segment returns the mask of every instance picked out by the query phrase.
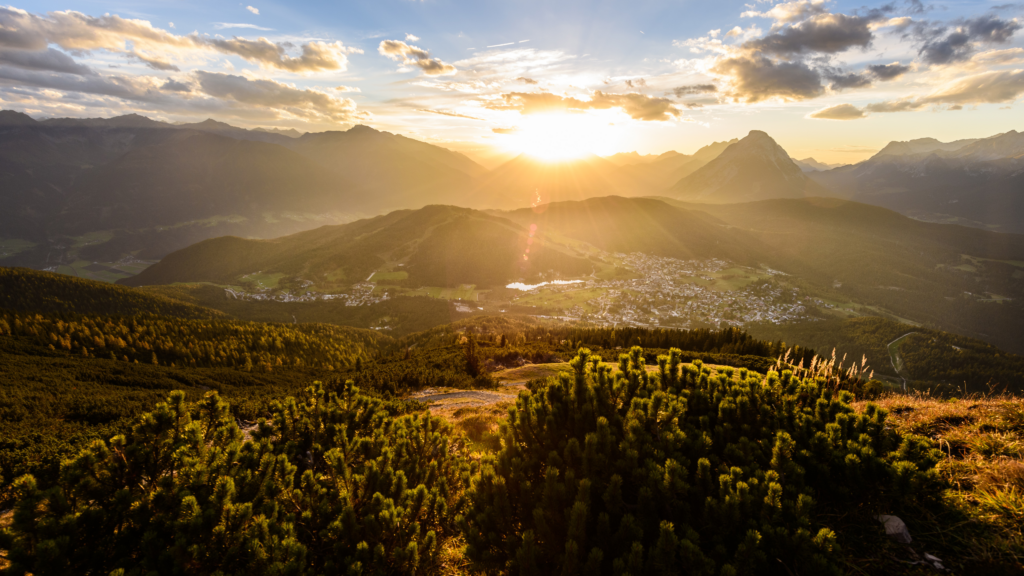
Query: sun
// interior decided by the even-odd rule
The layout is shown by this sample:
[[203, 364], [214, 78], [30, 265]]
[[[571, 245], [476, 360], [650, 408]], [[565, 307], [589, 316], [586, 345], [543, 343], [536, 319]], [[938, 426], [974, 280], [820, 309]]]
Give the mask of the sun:
[[608, 123], [589, 114], [551, 113], [525, 116], [515, 131], [510, 135], [505, 145], [510, 149], [546, 161], [562, 161], [599, 153], [608, 146]]

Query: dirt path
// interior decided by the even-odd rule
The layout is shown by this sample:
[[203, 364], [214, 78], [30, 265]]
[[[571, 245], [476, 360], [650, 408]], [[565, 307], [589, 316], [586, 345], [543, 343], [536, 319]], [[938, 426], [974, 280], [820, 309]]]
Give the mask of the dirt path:
[[431, 411], [447, 410], [465, 407], [479, 407], [491, 405], [505, 401], [514, 401], [521, 387], [504, 386], [501, 392], [474, 390], [476, 391], [455, 391], [447, 392], [430, 389], [424, 390], [409, 397], [412, 399], [426, 403]]
[[887, 347], [893, 367], [897, 374], [903, 380], [903, 392], [906, 393], [908, 388], [908, 379], [903, 375], [902, 371], [904, 367], [904, 363], [899, 351], [899, 344], [903, 342], [907, 337], [918, 332], [909, 332], [889, 343]]

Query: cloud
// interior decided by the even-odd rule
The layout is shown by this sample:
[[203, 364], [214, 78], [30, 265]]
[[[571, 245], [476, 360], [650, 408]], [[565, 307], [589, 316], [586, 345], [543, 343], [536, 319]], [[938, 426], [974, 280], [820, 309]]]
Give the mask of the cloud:
[[634, 89], [642, 89], [647, 87], [647, 83], [645, 79], [640, 78], [638, 79], [628, 79], [624, 82], [627, 87]]
[[122, 18], [116, 15], [93, 17], [74, 11], [52, 12], [43, 17], [17, 9], [0, 7], [0, 48], [45, 51], [51, 43], [68, 52], [83, 52], [99, 50], [132, 55], [144, 54], [146, 62], [170, 66], [170, 58], [191, 51], [212, 51], [239, 56], [267, 68], [275, 68], [295, 72], [310, 72], [347, 69], [347, 55], [362, 51], [343, 46], [341, 42], [328, 43], [317, 41], [301, 45], [301, 56], [291, 58], [285, 50], [292, 45], [276, 44], [264, 38], [249, 40], [237, 37], [229, 40], [202, 36], [195, 33], [185, 36], [178, 35], [153, 27], [149, 21]]
[[667, 121], [680, 116], [681, 111], [670, 99], [647, 96], [639, 93], [613, 94], [595, 90], [589, 101], [545, 92], [525, 93], [512, 92], [501, 95], [501, 100], [484, 104], [488, 108], [502, 110], [517, 110], [524, 114], [567, 111], [597, 110], [619, 108], [634, 120], [649, 121]]
[[259, 15], [260, 13], [258, 9], [253, 7], [254, 6], [246, 6], [246, 10], [250, 12], [255, 15]]
[[839, 91], [846, 89], [868, 87], [872, 85], [871, 78], [864, 74], [850, 73], [830, 73], [825, 76], [830, 82], [830, 88], [834, 91]]
[[519, 77], [515, 80], [525, 84], [532, 85], [537, 85], [538, 81], [535, 80], [530, 78], [523, 77]]
[[169, 22], [168, 24], [169, 28], [173, 29], [175, 28], [175, 24], [173, 22]]
[[512, 134], [517, 132], [519, 128], [512, 127], [514, 128], [492, 128], [492, 132], [498, 134]]
[[242, 76], [202, 71], [195, 71], [193, 75], [198, 85], [198, 90], [211, 97], [247, 106], [274, 109], [310, 121], [349, 122], [363, 118], [367, 115], [357, 110], [355, 102], [346, 98], [338, 98], [317, 90], [297, 88], [291, 85], [268, 79], [250, 79]]
[[132, 57], [144, 63], [149, 67], [156, 70], [169, 71], [181, 71], [178, 67], [166, 59], [155, 56], [149, 55], [139, 50], [135, 50], [129, 55]]
[[873, 39], [873, 34], [869, 27], [871, 20], [863, 17], [828, 13], [817, 15], [786, 28], [780, 32], [774, 33], [758, 39], [747, 41], [743, 46], [746, 50], [757, 51], [772, 55], [789, 57], [813, 52], [831, 54], [842, 52], [855, 47], [866, 48]]
[[900, 99], [869, 104], [865, 108], [866, 112], [881, 113], [887, 113], [908, 111], [920, 109], [923, 105], [911, 98]]
[[839, 120], [852, 120], [866, 117], [864, 111], [850, 104], [840, 104], [834, 106], [828, 107], [811, 113], [808, 117], [816, 119]]
[[737, 56], [720, 60], [712, 67], [711, 73], [730, 78], [731, 87], [727, 94], [735, 100], [754, 103], [771, 98], [780, 98], [784, 100], [802, 100], [820, 96], [824, 91], [819, 73], [802, 62], [775, 62], [759, 54]]
[[1024, 94], [1024, 70], [990, 71], [981, 73], [954, 81], [942, 87], [919, 101], [923, 104], [933, 104], [938, 103], [957, 104], [1003, 103], [1012, 101]]
[[0, 49], [0, 64], [31, 70], [37, 70], [57, 72], [66, 74], [83, 75], [93, 75], [97, 73], [87, 66], [76, 62], [68, 55], [51, 47], [44, 51], [9, 50]]
[[824, 0], [799, 0], [797, 1], [782, 3], [765, 12], [758, 12], [754, 10], [747, 11], [742, 13], [740, 17], [757, 17], [774, 19], [777, 23], [788, 23], [802, 20], [810, 16], [825, 13], [827, 12]]
[[694, 85], [680, 86], [672, 89], [668, 92], [679, 98], [688, 95], [704, 94], [717, 92], [718, 88], [713, 84], [698, 84]]
[[1016, 31], [1021, 30], [1021, 24], [1016, 20], [1004, 20], [994, 15], [987, 15], [971, 19], [959, 21], [957, 25], [949, 28], [944, 27], [938, 28], [929, 27], [923, 24], [918, 27], [915, 34], [922, 42], [919, 53], [925, 63], [936, 65], [943, 65], [966, 60], [974, 54], [980, 44], [1000, 44], [1008, 42]]
[[361, 89], [357, 87], [340, 86], [332, 87], [332, 90], [345, 93], [346, 92], [351, 92], [360, 93]]
[[909, 71], [912, 67], [903, 65], [898, 62], [887, 64], [871, 65], [867, 66], [867, 71], [879, 80], [885, 81], [894, 80], [898, 78]]
[[397, 40], [386, 40], [381, 42], [378, 48], [380, 54], [406, 65], [419, 67], [425, 75], [432, 76], [453, 75], [458, 71], [455, 67], [435, 58], [431, 58], [428, 51]]
[[361, 53], [361, 50], [344, 46], [341, 42], [328, 43], [321, 41], [310, 42], [302, 46], [301, 55], [297, 57], [288, 56], [283, 45], [277, 44], [261, 37], [257, 40], [250, 40], [236, 37], [231, 39], [211, 39], [206, 41], [222, 52], [236, 55], [248, 60], [258, 62], [262, 65], [292, 72], [311, 72], [329, 70], [347, 70], [347, 55], [353, 53]]
[[252, 24], [244, 23], [233, 23], [219, 22], [214, 24], [214, 28], [218, 30], [227, 29], [251, 29], [263, 31], [273, 31], [273, 29]]
[[420, 38], [410, 33], [407, 33], [405, 37], [405, 41], [408, 42], [415, 42], [420, 40]]
[[438, 110], [424, 109], [418, 109], [418, 111], [447, 116], [452, 117], [468, 119], [482, 121], [486, 121], [482, 119], [449, 111]]

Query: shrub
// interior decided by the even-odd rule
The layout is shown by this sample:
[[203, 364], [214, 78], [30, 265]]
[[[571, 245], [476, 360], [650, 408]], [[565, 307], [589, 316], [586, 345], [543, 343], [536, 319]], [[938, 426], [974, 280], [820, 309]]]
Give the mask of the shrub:
[[828, 527], [815, 525], [813, 507], [872, 499], [875, 505], [936, 494], [938, 452], [922, 439], [900, 437], [885, 427], [886, 412], [871, 406], [860, 416], [850, 409], [851, 393], [835, 391], [821, 381], [796, 379], [789, 371], [763, 377], [741, 369], [736, 381], [723, 374], [714, 377], [698, 362], [684, 366], [677, 348], [659, 359], [660, 373], [646, 373], [640, 347], [619, 358], [619, 373], [614, 374], [585, 348], [570, 362], [574, 370], [519, 396], [502, 429], [502, 450], [485, 460], [469, 494], [470, 507], [460, 521], [467, 544], [467, 556], [481, 569], [527, 574], [615, 574], [678, 573], [683, 566], [691, 574], [782, 573], [836, 573], [836, 536]]
[[471, 471], [462, 441], [445, 422], [427, 415], [396, 415], [388, 403], [363, 395], [349, 382], [336, 394], [327, 394], [317, 382], [300, 402], [291, 398], [274, 406], [272, 420], [262, 419], [247, 441], [216, 393], [210, 393], [195, 407], [188, 406], [181, 392], [174, 392], [125, 435], [95, 443], [62, 466], [58, 485], [43, 490], [30, 475], [17, 480], [18, 501], [12, 525], [0, 535], [0, 547], [9, 549], [7, 573], [22, 574], [238, 574], [405, 574], [428, 571], [437, 560], [440, 539], [452, 536]]

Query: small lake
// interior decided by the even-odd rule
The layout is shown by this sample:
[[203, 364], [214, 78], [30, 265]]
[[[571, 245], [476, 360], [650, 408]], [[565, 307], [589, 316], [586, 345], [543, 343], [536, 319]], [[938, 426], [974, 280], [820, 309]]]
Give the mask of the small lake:
[[523, 291], [527, 291], [542, 287], [546, 285], [565, 285], [570, 284], [583, 283], [583, 280], [562, 281], [564, 280], [554, 280], [556, 281], [545, 282], [530, 285], [519, 282], [508, 284], [506, 288], [519, 290]]

